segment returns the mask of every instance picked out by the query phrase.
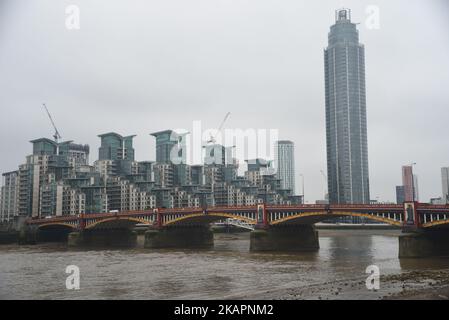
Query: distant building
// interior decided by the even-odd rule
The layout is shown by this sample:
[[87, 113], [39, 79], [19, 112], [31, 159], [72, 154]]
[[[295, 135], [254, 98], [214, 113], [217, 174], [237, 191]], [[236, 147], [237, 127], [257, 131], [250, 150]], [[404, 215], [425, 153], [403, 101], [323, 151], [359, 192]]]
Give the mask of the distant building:
[[14, 171], [12, 172], [5, 173], [1, 176], [3, 177], [3, 181], [1, 189], [0, 222], [7, 221], [18, 215], [18, 204], [19, 182], [19, 171]]
[[200, 186], [205, 184], [205, 180], [204, 167], [201, 165], [193, 165], [195, 166], [191, 166], [191, 175], [192, 184]]
[[99, 149], [99, 160], [124, 160], [135, 161], [135, 154], [133, 146], [133, 139], [136, 135], [126, 136], [122, 136], [116, 133], [113, 132], [104, 134], [98, 136], [101, 138], [101, 145]]
[[156, 163], [154, 166], [154, 172], [155, 182], [158, 187], [163, 188], [171, 188], [174, 186], [175, 178], [175, 166], [171, 163], [164, 162], [162, 163]]
[[83, 166], [89, 165], [89, 155], [90, 149], [88, 145], [73, 144], [73, 141], [67, 141], [58, 144], [59, 151], [59, 155], [64, 156], [68, 161], [70, 166], [76, 169]]
[[398, 204], [402, 204], [406, 201], [405, 200], [404, 186], [396, 186], [396, 203]]
[[369, 203], [370, 199], [368, 161], [367, 125], [365, 75], [365, 48], [359, 41], [359, 34], [355, 23], [351, 23], [351, 11], [347, 9], [336, 10], [336, 22], [331, 27], [328, 36], [328, 46], [324, 51], [325, 79], [326, 129], [327, 148], [328, 186], [330, 203]]
[[443, 167], [442, 169], [441, 167], [442, 186], [442, 199], [444, 203], [449, 203], [449, 167]]
[[430, 200], [430, 204], [437, 205], [443, 205], [447, 203], [440, 197], [437, 198], [431, 198]]
[[150, 134], [156, 138], [156, 162], [161, 163], [165, 163], [186, 164], [187, 155], [186, 148], [185, 134], [179, 134], [171, 130], [167, 130], [163, 131], [157, 132]]
[[420, 201], [419, 192], [418, 176], [414, 174], [413, 177], [413, 191], [414, 201]]
[[402, 183], [404, 190], [404, 201], [406, 202], [415, 201], [415, 194], [416, 196], [415, 188], [414, 183], [415, 185], [415, 179], [413, 173], [413, 166], [409, 165], [402, 167]]
[[118, 174], [117, 162], [113, 160], [108, 160], [104, 159], [106, 160], [98, 160], [94, 162], [94, 165], [95, 171], [99, 173], [102, 178], [106, 180], [110, 177], [115, 176]]
[[112, 171], [112, 175], [122, 175], [122, 176], [136, 173], [137, 169], [137, 163], [135, 160], [135, 151], [133, 147], [133, 139], [136, 135], [126, 136], [122, 136], [116, 133], [112, 132], [104, 134], [98, 136], [101, 138], [101, 145], [99, 149], [99, 160], [94, 163], [95, 166], [103, 169], [107, 168]]
[[[89, 147], [85, 145], [77, 145], [70, 142], [66, 142], [59, 144], [51, 140], [44, 138], [31, 141], [33, 145], [33, 154], [28, 156], [25, 164], [20, 165], [15, 178], [17, 183], [15, 197], [17, 199], [12, 199], [12, 191], [4, 194], [10, 197], [9, 204], [15, 202], [15, 210], [14, 215], [38, 217], [84, 213], [85, 205], [85, 199], [83, 195], [76, 186], [72, 186], [69, 182], [74, 183], [77, 169], [85, 171], [88, 161]], [[4, 180], [3, 187], [7, 190], [11, 190], [12, 181], [10, 176]], [[85, 180], [80, 179], [78, 183]]]
[[224, 166], [220, 165], [207, 165], [209, 166], [204, 166], [204, 170], [205, 184], [208, 185], [213, 185], [217, 183], [221, 183], [224, 182], [224, 174], [223, 170]]
[[174, 184], [178, 186], [187, 186], [192, 184], [192, 173], [191, 166], [190, 166], [186, 164], [178, 164], [174, 165]]
[[254, 159], [246, 160], [247, 166], [247, 170], [245, 173], [245, 178], [253, 185], [261, 187], [263, 184], [263, 175], [267, 175], [269, 172], [270, 165], [268, 161], [264, 159], [256, 158], [258, 159]]
[[60, 143], [44, 138], [32, 140], [33, 153], [27, 156], [24, 164], [19, 165], [18, 170], [4, 174], [0, 197], [0, 221], [9, 221], [18, 215], [38, 218], [71, 215], [103, 213], [113, 211], [124, 211], [149, 210], [154, 208], [229, 206], [252, 206], [258, 203], [285, 205], [302, 203], [302, 197], [293, 195], [291, 190], [281, 188], [282, 180], [277, 177], [269, 161], [262, 159], [248, 160], [248, 169], [243, 177], [238, 175], [238, 162], [232, 158], [232, 151], [225, 155], [223, 146], [215, 145], [210, 150], [210, 164], [192, 166], [185, 163], [186, 153], [184, 135], [174, 134], [169, 130], [156, 133], [157, 157], [160, 161], [135, 161], [135, 152], [133, 146], [133, 136], [124, 137], [114, 132], [100, 135], [101, 145], [99, 149], [99, 159], [89, 166], [89, 146], [76, 144], [71, 141]]
[[225, 165], [226, 163], [226, 149], [224, 146], [217, 144], [209, 144], [205, 146], [205, 153], [204, 164], [207, 165], [213, 165], [211, 164], [220, 165]]
[[268, 174], [270, 170], [270, 162], [264, 159], [258, 158], [254, 159], [245, 160], [245, 161], [247, 164], [248, 171], [259, 171], [263, 174]]
[[294, 195], [296, 191], [295, 184], [295, 165], [294, 148], [294, 144], [292, 141], [282, 140], [280, 141], [276, 141], [275, 145], [274, 156], [275, 154], [274, 162], [276, 170], [276, 174], [277, 178], [281, 180], [281, 189], [290, 189]]
[[226, 164], [224, 168], [223, 169], [223, 178], [226, 183], [232, 183], [237, 179], [238, 175], [238, 164], [236, 163], [229, 163], [231, 164]]

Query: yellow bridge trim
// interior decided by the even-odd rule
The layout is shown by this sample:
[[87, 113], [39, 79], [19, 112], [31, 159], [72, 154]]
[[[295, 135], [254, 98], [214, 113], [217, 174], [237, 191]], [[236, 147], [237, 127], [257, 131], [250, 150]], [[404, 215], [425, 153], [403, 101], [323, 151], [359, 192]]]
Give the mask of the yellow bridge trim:
[[86, 225], [85, 229], [92, 229], [96, 226], [106, 222], [115, 221], [131, 221], [143, 224], [151, 225], [151, 223], [150, 222], [143, 219], [138, 218], [126, 217], [122, 217], [118, 216], [118, 217], [109, 218], [100, 220], [93, 223], [87, 224]]
[[54, 226], [64, 226], [72, 228], [76, 228], [76, 225], [72, 225], [67, 223], [55, 222], [51, 223], [49, 223], [43, 224], [38, 226], [38, 229], [43, 227]]
[[429, 222], [422, 224], [423, 229], [424, 228], [427, 228], [441, 225], [448, 224], [449, 224], [449, 219], [445, 219], [447, 220], [437, 220], [430, 222]]
[[288, 216], [274, 221], [270, 221], [270, 225], [274, 225], [293, 220], [300, 218], [318, 216], [325, 216], [329, 218], [343, 216], [348, 216], [365, 217], [372, 220], [383, 222], [393, 225], [398, 226], [402, 226], [402, 222], [393, 220], [392, 219], [375, 216], [369, 214], [353, 212], [336, 212], [332, 213], [324, 212], [307, 212], [305, 213], [300, 213]]
[[255, 224], [256, 220], [228, 213], [211, 213], [203, 214], [205, 213], [200, 213], [198, 214], [189, 214], [172, 220], [168, 222], [163, 224], [164, 225], [169, 225], [182, 221], [192, 218], [201, 217], [206, 217], [211, 216], [219, 218], [229, 218], [238, 220], [250, 223], [251, 224]]

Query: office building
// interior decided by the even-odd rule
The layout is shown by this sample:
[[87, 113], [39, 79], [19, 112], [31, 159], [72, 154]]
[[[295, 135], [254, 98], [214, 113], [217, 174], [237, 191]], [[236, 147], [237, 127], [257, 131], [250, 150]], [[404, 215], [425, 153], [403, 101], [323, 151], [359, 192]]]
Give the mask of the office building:
[[167, 130], [163, 131], [157, 132], [150, 134], [156, 138], [156, 162], [162, 163], [186, 164], [187, 155], [186, 146], [186, 134], [179, 134], [171, 130]]
[[444, 167], [442, 168], [441, 169], [442, 187], [442, 201], [445, 203], [449, 203], [449, 167]]
[[295, 194], [296, 190], [295, 185], [295, 165], [294, 148], [294, 144], [292, 141], [282, 140], [280, 141], [276, 141], [275, 146], [274, 154], [275, 158], [274, 161], [276, 172], [277, 178], [281, 180], [281, 189], [288, 189], [292, 191], [292, 194]]
[[347, 9], [336, 10], [336, 22], [331, 27], [328, 36], [328, 47], [324, 50], [325, 82], [326, 128], [328, 184], [330, 203], [363, 203], [368, 204], [370, 200], [367, 131], [365, 73], [365, 47], [359, 43], [359, 34], [355, 23], [351, 22], [351, 11]]
[[405, 201], [404, 186], [396, 186], [396, 203], [399, 204], [403, 204]]

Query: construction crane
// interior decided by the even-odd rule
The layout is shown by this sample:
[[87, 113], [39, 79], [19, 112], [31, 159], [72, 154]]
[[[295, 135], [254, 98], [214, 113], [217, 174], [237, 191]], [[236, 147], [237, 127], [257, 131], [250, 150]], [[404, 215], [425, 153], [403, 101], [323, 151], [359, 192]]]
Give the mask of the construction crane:
[[50, 113], [45, 103], [43, 103], [43, 107], [44, 107], [47, 114], [55, 131], [53, 137], [56, 143], [58, 143], [59, 139], [61, 139], [62, 138], [58, 130]]
[[[222, 130], [225, 123], [231, 114], [229, 111], [224, 118], [215, 135], [219, 134]], [[210, 132], [210, 137], [209, 141], [206, 142], [209, 144], [215, 144], [216, 142], [216, 140], [214, 136]]]
[[323, 184], [324, 188], [323, 187], [324, 191], [324, 197], [326, 198], [327, 193], [328, 193], [326, 185], [327, 183], [327, 176], [324, 172], [323, 170], [320, 170], [321, 173], [324, 179], [323, 178], [324, 182]]

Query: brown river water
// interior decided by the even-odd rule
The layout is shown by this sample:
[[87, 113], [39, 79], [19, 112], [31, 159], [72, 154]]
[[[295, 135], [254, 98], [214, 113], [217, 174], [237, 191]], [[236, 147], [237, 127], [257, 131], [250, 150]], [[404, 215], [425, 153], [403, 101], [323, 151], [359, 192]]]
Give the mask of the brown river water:
[[[142, 247], [142, 238], [137, 248], [110, 250], [68, 249], [65, 244], [48, 243], [31, 246], [0, 245], [0, 299], [189, 299], [378, 299], [404, 290], [404, 282], [390, 281], [388, 277], [425, 270], [443, 270], [449, 268], [449, 259], [398, 259], [398, 236], [401, 232], [394, 230], [320, 230], [320, 251], [313, 253], [250, 253], [249, 248], [249, 234], [216, 234], [214, 250], [147, 250]], [[373, 291], [366, 288], [365, 281], [368, 276], [365, 272], [369, 265], [378, 265], [381, 275], [380, 290]], [[66, 290], [67, 265], [77, 265], [80, 271], [80, 290]], [[412, 288], [422, 286], [423, 279], [413, 279], [405, 285]]]

